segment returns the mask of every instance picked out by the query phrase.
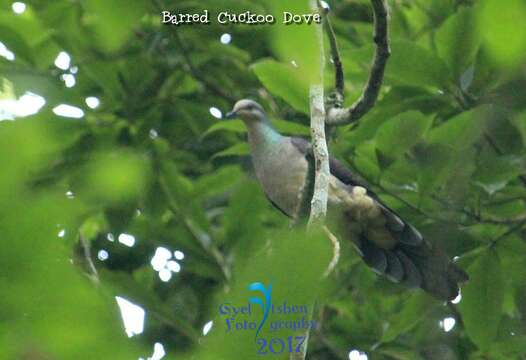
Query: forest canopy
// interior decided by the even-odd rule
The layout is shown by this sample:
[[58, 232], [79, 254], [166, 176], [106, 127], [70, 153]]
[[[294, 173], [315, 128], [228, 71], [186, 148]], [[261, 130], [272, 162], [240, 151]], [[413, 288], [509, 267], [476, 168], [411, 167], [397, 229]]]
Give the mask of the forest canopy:
[[[409, 290], [373, 273], [350, 244], [342, 244], [339, 264], [328, 277], [322, 278], [333, 249], [325, 234], [296, 227], [268, 202], [255, 178], [242, 120], [222, 121], [238, 99], [249, 98], [259, 101], [280, 133], [310, 138], [309, 90], [314, 81], [322, 81], [327, 95], [336, 87], [329, 39], [323, 31], [323, 47], [317, 39], [322, 23], [282, 24], [282, 13], [319, 13], [308, 0], [193, 0], [173, 2], [160, 0], [0, 1], [0, 228], [3, 244], [0, 251], [0, 359], [259, 359], [253, 331], [228, 332], [228, 317], [233, 307], [247, 302], [255, 282], [271, 283], [275, 309], [308, 309], [304, 320], [316, 322], [308, 338], [307, 359], [526, 359], [526, 107], [526, 3], [522, 0], [388, 0], [390, 55], [376, 104], [358, 120], [343, 126], [326, 127], [329, 152], [368, 183], [381, 200], [417, 228], [470, 275], [453, 302], [439, 301], [419, 290]], [[331, 0], [329, 15], [343, 65], [345, 107], [359, 99], [370, 74], [375, 49], [373, 9], [369, 0]], [[220, 11], [275, 15], [274, 24], [222, 24], [215, 20]], [[163, 24], [163, 11], [179, 14], [210, 14], [210, 24]], [[268, 338], [302, 334], [284, 329], [262, 331]], [[268, 352], [267, 357], [286, 359], [289, 355]]]

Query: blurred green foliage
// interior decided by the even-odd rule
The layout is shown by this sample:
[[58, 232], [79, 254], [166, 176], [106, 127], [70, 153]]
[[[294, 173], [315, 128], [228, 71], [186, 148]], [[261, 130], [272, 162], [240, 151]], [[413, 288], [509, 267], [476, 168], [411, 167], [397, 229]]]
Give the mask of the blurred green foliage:
[[[330, 255], [330, 243], [322, 236], [287, 231], [288, 220], [267, 203], [253, 177], [241, 122], [218, 122], [213, 113], [228, 111], [237, 98], [253, 97], [263, 104], [282, 132], [308, 136], [308, 87], [319, 64], [319, 51], [313, 27], [289, 25], [220, 25], [213, 19], [219, 11], [273, 13], [280, 23], [282, 10], [308, 11], [307, 1], [146, 1], [27, 1], [25, 11], [14, 14], [12, 1], [0, 0], [0, 42], [14, 54], [14, 61], [0, 56], [0, 102], [32, 92], [43, 97], [46, 103], [36, 115], [0, 122], [0, 226], [4, 244], [0, 253], [0, 359], [131, 359], [151, 357], [153, 343], [163, 343], [168, 358], [223, 359], [256, 358], [252, 333], [226, 334], [216, 306], [225, 302], [240, 303], [249, 297], [248, 282], [273, 282], [274, 298], [317, 305], [311, 315], [321, 326], [310, 334], [308, 359], [348, 359], [350, 350], [365, 352], [370, 359], [526, 359], [526, 229], [526, 27], [526, 6], [522, 0], [390, 0], [392, 53], [379, 102], [359, 123], [335, 129], [329, 150], [367, 180], [383, 200], [421, 230], [430, 241], [440, 244], [471, 275], [458, 304], [442, 304], [417, 291], [409, 291], [378, 277], [364, 265], [349, 244], [342, 244], [342, 256], [335, 273], [326, 281], [320, 275]], [[372, 55], [372, 14], [368, 0], [331, 2], [331, 17], [342, 53], [348, 105], [359, 96], [368, 74]], [[146, 310], [144, 333], [127, 340], [114, 296], [125, 298]], [[160, 12], [199, 13], [207, 8], [211, 15], [211, 25], [161, 25]], [[183, 252], [169, 280], [150, 263], [160, 248]], [[81, 119], [60, 117], [51, 110], [63, 103], [83, 109]], [[53, 65], [61, 50], [70, 55], [72, 61], [64, 70]], [[333, 71], [326, 55], [325, 84], [330, 91]], [[118, 241], [120, 234], [133, 234], [132, 247]], [[100, 107], [88, 107], [87, 97], [100, 98]], [[75, 85], [66, 88], [63, 75], [75, 76]], [[214, 319], [210, 335], [203, 336], [203, 325]], [[231, 41], [220, 42], [222, 34], [231, 34]]]

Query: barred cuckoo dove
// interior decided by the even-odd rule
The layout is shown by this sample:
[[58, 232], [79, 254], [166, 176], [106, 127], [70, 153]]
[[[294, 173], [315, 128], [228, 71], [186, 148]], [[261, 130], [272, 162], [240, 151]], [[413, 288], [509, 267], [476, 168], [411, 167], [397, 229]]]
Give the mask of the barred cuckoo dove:
[[[453, 300], [458, 294], [459, 290], [458, 283], [468, 280], [465, 272], [456, 265], [436, 246], [424, 239], [420, 232], [390, 209], [359, 179], [334, 158], [330, 158], [330, 174], [327, 218], [329, 227], [341, 241], [352, 241], [364, 261], [376, 272], [395, 282], [411, 287], [420, 287], [437, 298], [445, 300]], [[255, 101], [244, 99], [237, 102], [227, 118], [239, 118], [246, 124], [253, 163], [257, 177], [266, 195], [275, 206], [288, 216], [296, 217], [302, 202], [302, 196], [312, 161], [311, 144], [303, 138], [283, 136], [275, 130], [269, 121], [263, 108]]]

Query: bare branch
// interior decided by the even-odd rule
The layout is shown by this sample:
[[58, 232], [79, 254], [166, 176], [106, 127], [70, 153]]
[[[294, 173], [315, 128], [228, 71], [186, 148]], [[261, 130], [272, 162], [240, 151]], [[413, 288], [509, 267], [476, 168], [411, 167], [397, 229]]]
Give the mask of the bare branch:
[[[311, 122], [310, 124], [315, 176], [314, 177], [314, 188], [311, 202], [309, 224], [318, 223], [323, 223], [327, 210], [328, 191], [330, 174], [329, 161], [329, 156], [325, 132], [325, 116], [324, 95], [323, 78], [324, 72], [323, 31], [321, 27], [317, 25], [316, 30], [316, 36], [320, 55], [319, 68], [312, 78], [309, 95]], [[310, 0], [310, 6], [313, 10], [317, 8], [317, 0]]]
[[[329, 156], [325, 132], [325, 117], [324, 94], [323, 79], [324, 65], [323, 42], [323, 33], [321, 27], [316, 26], [316, 37], [318, 42], [320, 55], [319, 68], [312, 78], [309, 95], [311, 122], [310, 126], [311, 130], [311, 139], [314, 164], [314, 184], [312, 184], [312, 179], [307, 179], [305, 186], [309, 187], [313, 186], [313, 191], [308, 188], [304, 189], [304, 195], [312, 192], [312, 199], [310, 205], [309, 227], [316, 224], [323, 224], [327, 211], [327, 207], [330, 173], [329, 160]], [[304, 360], [306, 357], [310, 330], [306, 329], [304, 334], [306, 338], [299, 352], [294, 352], [290, 354], [289, 360]], [[310, 0], [310, 7], [315, 10], [317, 6], [317, 0]], [[299, 210], [301, 216], [302, 205]], [[306, 176], [312, 176], [312, 168], [311, 173]]]
[[359, 99], [351, 106], [345, 109], [333, 108], [329, 110], [326, 121], [327, 125], [339, 125], [348, 124], [359, 119], [369, 111], [375, 103], [379, 94], [383, 80], [385, 67], [390, 54], [388, 27], [388, 10], [386, 0], [371, 0], [374, 17], [374, 41], [376, 45], [375, 53], [371, 70], [368, 81]]
[[323, 221], [327, 211], [327, 203], [330, 172], [329, 165], [329, 157], [325, 133], [325, 118], [323, 88], [321, 84], [311, 85], [310, 92], [311, 131], [313, 155], [314, 155], [315, 171], [314, 193], [312, 197], [309, 224]]

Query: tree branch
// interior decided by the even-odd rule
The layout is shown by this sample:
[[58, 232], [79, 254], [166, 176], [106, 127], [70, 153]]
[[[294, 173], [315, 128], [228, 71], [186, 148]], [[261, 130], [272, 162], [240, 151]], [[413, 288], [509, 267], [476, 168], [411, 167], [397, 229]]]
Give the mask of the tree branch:
[[310, 92], [311, 131], [312, 145], [315, 168], [315, 174], [314, 191], [311, 202], [311, 208], [309, 224], [323, 221], [325, 217], [327, 210], [328, 191], [330, 171], [329, 166], [329, 157], [325, 134], [324, 98], [323, 95], [323, 86], [319, 84], [311, 85]]
[[[319, 67], [312, 78], [309, 95], [311, 122], [310, 124], [312, 149], [314, 164], [314, 184], [312, 185], [312, 179], [307, 179], [305, 186], [309, 186], [313, 186], [309, 220], [309, 227], [314, 225], [323, 224], [327, 211], [327, 205], [330, 173], [329, 162], [329, 156], [325, 133], [325, 115], [324, 96], [323, 77], [324, 65], [323, 42], [323, 33], [321, 28], [317, 25], [316, 30], [316, 36], [319, 47], [319, 52], [320, 56]], [[306, 338], [303, 345], [298, 353], [294, 352], [290, 354], [290, 360], [304, 360], [306, 356], [310, 332], [308, 328], [304, 334]], [[317, 8], [317, 0], [310, 0], [310, 6], [313, 10]], [[306, 188], [303, 197], [311, 191]]]
[[[315, 176], [314, 177], [314, 188], [311, 202], [309, 224], [310, 225], [323, 222], [327, 211], [327, 204], [330, 172], [329, 163], [329, 156], [325, 132], [325, 113], [324, 98], [323, 75], [324, 71], [323, 32], [319, 25], [316, 28], [316, 36], [320, 55], [319, 68], [312, 78], [309, 95], [311, 122], [310, 124]], [[314, 11], [318, 6], [317, 0], [310, 0], [310, 6]]]
[[330, 100], [331, 107], [339, 108], [343, 105], [344, 95], [344, 80], [343, 67], [335, 34], [329, 16], [330, 9], [327, 4], [319, 0], [318, 3], [318, 7], [323, 15], [323, 24], [329, 40], [331, 55], [331, 60], [334, 67], [335, 75], [335, 89]]
[[304, 185], [301, 192], [301, 199], [300, 204], [295, 217], [292, 222], [292, 226], [297, 226], [305, 223], [309, 218], [311, 210], [311, 203], [314, 192], [315, 174], [315, 169], [314, 160], [312, 154], [308, 153], [306, 154], [308, 167]]
[[388, 27], [388, 10], [386, 0], [371, 0], [374, 17], [374, 41], [376, 45], [375, 53], [371, 70], [367, 83], [360, 98], [352, 105], [348, 108], [343, 109], [339, 108], [331, 108], [328, 113], [326, 121], [327, 125], [341, 125], [348, 124], [359, 119], [369, 111], [375, 103], [379, 94], [383, 80], [385, 67], [390, 54]]

